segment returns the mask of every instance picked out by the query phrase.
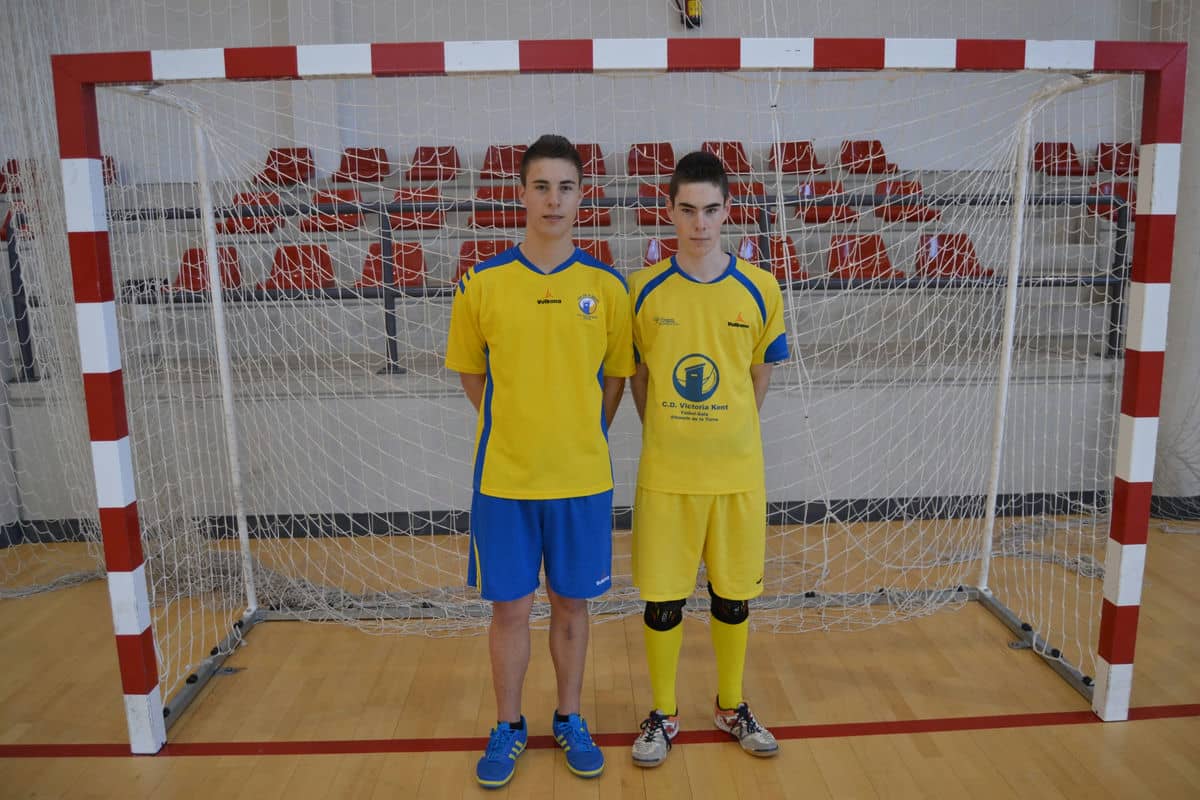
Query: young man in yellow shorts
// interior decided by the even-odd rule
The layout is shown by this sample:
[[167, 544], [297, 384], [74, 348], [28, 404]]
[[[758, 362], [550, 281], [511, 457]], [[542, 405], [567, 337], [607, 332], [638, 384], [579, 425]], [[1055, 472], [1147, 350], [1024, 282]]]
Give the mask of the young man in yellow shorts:
[[509, 783], [529, 735], [521, 704], [523, 683], [530, 658], [530, 611], [543, 564], [551, 609], [549, 643], [556, 674], [557, 706], [550, 727], [572, 773], [589, 779], [603, 772], [604, 756], [593, 740], [580, 708], [588, 639], [588, 601], [611, 587], [612, 471], [607, 433], [622, 396], [626, 378], [634, 372], [627, 289], [620, 274], [573, 245], [572, 235], [581, 198], [582, 163], [576, 148], [562, 136], [545, 135], [528, 147], [521, 165], [519, 195], [527, 213], [527, 231], [522, 243], [470, 268], [455, 288], [445, 366], [459, 373], [464, 390], [478, 412], [474, 470], [468, 579], [492, 605], [489, 647], [498, 721], [476, 766], [476, 781], [485, 788], [498, 788]]
[[788, 358], [781, 290], [772, 275], [722, 250], [719, 235], [730, 208], [729, 181], [719, 159], [698, 151], [680, 159], [669, 186], [669, 210], [679, 241], [678, 255], [636, 273], [629, 279], [637, 370], [632, 381], [634, 399], [644, 427], [633, 519], [632, 577], [645, 603], [644, 633], [654, 704], [631, 751], [636, 766], [654, 767], [664, 762], [678, 728], [675, 682], [682, 639], [682, 610], [695, 585], [700, 559], [706, 563], [711, 601], [711, 630], [719, 680], [713, 723], [736, 738], [752, 756], [775, 756], [777, 740], [755, 719], [742, 695], [750, 599], [761, 594], [765, 559], [766, 495], [759, 416], [773, 364]]

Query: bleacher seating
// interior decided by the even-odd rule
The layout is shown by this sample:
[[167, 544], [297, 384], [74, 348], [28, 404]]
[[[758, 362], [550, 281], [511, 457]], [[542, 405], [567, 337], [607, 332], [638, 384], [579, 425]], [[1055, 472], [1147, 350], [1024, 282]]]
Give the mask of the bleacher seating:
[[[258, 216], [229, 217], [217, 221], [216, 227], [218, 233], [225, 234], [254, 233], [268, 233], [277, 230], [284, 222], [283, 216], [273, 216], [262, 215]], [[281, 202], [278, 192], [236, 193], [230, 204], [235, 207], [277, 207]]]
[[610, 265], [614, 264], [613, 256], [610, 243], [607, 239], [576, 239], [574, 242], [576, 246], [596, 259], [606, 264]]
[[639, 205], [637, 213], [637, 224], [643, 226], [668, 225], [672, 224], [665, 204], [669, 196], [669, 184], [652, 184], [644, 183], [638, 185], [638, 198], [652, 202], [660, 199], [665, 203], [661, 206], [649, 205]]
[[491, 145], [487, 148], [480, 177], [484, 179], [502, 179], [515, 177], [519, 174], [521, 162], [528, 145], [519, 144], [517, 145]]
[[[759, 218], [764, 209], [761, 205], [755, 205], [755, 197], [762, 197], [765, 193], [765, 188], [763, 183], [755, 181], [751, 182], [730, 181], [729, 186], [733, 201], [728, 222], [735, 225], [755, 225], [759, 224]], [[766, 210], [769, 222], [773, 222], [775, 213], [768, 207]], [[750, 198], [742, 202], [738, 202], [744, 198]]]
[[898, 169], [897, 165], [888, 161], [882, 142], [876, 139], [871, 140], [846, 140], [842, 142], [839, 155], [839, 163], [842, 169], [851, 174], [894, 174]]
[[[16, 215], [24, 213], [25, 207], [24, 202], [20, 200], [14, 200], [10, 206], [5, 210], [3, 220], [0, 220], [0, 242], [6, 242], [18, 231], [14, 231], [14, 219]], [[28, 224], [24, 223], [19, 227], [19, 232], [26, 234], [29, 230]]]
[[829, 277], [836, 279], [852, 279], [857, 280], [903, 278], [905, 273], [893, 269], [882, 237], [878, 234], [834, 234], [831, 238], [831, 245], [828, 264]]
[[760, 251], [759, 236], [745, 236], [737, 253], [744, 259], [770, 272], [780, 281], [809, 279], [808, 273], [802, 269], [793, 238], [789, 236], [771, 235], [768, 240], [769, 256], [764, 262]]
[[[446, 212], [440, 209], [390, 212], [387, 217], [392, 230], [429, 230], [445, 227]], [[393, 193], [392, 203], [440, 203], [442, 199], [440, 189], [436, 186], [416, 188], [400, 188]]]
[[1084, 165], [1080, 159], [1073, 143], [1060, 141], [1051, 142], [1045, 141], [1035, 143], [1033, 162], [1033, 169], [1051, 177], [1083, 176], [1095, 174], [1095, 165]]
[[958, 233], [922, 234], [915, 260], [915, 274], [927, 277], [950, 277], [954, 278], [969, 277], [988, 277], [994, 275], [994, 270], [982, 267], [973, 243], [968, 234]]
[[268, 153], [263, 170], [255, 176], [255, 181], [261, 185], [291, 186], [311, 180], [314, 173], [314, 165], [311, 149], [307, 147], [282, 147], [271, 149]]
[[702, 142], [701, 149], [718, 157], [724, 166], [726, 171], [731, 174], [746, 174], [751, 172], [751, 166], [745, 149], [742, 143], [738, 141], [722, 141], [710, 140]]
[[297, 245], [284, 245], [276, 249], [270, 274], [266, 279], [258, 284], [258, 289], [269, 290], [310, 290], [326, 288], [332, 288], [335, 284], [331, 255], [327, 246], [323, 244], [299, 244]]
[[457, 148], [453, 146], [418, 146], [413, 153], [410, 166], [403, 176], [406, 181], [420, 182], [431, 181], [445, 181], [455, 179], [461, 169], [461, 161]]
[[331, 178], [336, 182], [358, 182], [377, 183], [386, 180], [392, 170], [388, 154], [384, 148], [376, 147], [351, 147], [344, 150], [337, 170]]
[[915, 180], [901, 180], [889, 179], [877, 183], [874, 189], [875, 194], [889, 197], [905, 197], [906, 199], [893, 203], [889, 202], [875, 207], [874, 214], [879, 218], [889, 222], [928, 222], [940, 219], [940, 211], [935, 208], [924, 205], [912, 197], [921, 195], [923, 191], [921, 183]]
[[672, 145], [668, 142], [648, 142], [632, 144], [627, 157], [627, 174], [631, 176], [655, 176], [659, 177], [670, 176], [675, 167], [675, 158]]
[[599, 144], [593, 143], [582, 143], [575, 146], [582, 160], [584, 177], [596, 177], [608, 175], [602, 150]]
[[[304, 232], [325, 232], [355, 230], [363, 225], [363, 214], [359, 212], [345, 213], [337, 213], [319, 211], [314, 215], [300, 219], [300, 230]], [[313, 205], [349, 204], [357, 204], [362, 201], [358, 189], [317, 190], [312, 199]]]
[[1117, 177], [1128, 177], [1135, 176], [1138, 171], [1138, 154], [1132, 142], [1114, 143], [1098, 143], [1096, 154], [1096, 167], [1099, 172], [1110, 172]]
[[769, 170], [774, 171], [778, 162], [779, 171], [784, 174], [813, 174], [823, 172], [826, 167], [816, 157], [812, 141], [788, 141], [779, 143], [771, 148], [769, 158]]
[[500, 228], [525, 227], [527, 223], [527, 212], [518, 200], [518, 186], [510, 184], [480, 187], [477, 191], [476, 199], [504, 204], [506, 208], [488, 209], [477, 209], [471, 214], [468, 224], [475, 228]]
[[[1131, 183], [1123, 181], [1100, 181], [1089, 188], [1089, 195], [1094, 196], [1104, 195], [1123, 200], [1128, 206], [1126, 219], [1128, 224], [1132, 224], [1135, 204], [1136, 204], [1136, 189]], [[1119, 209], [1115, 203], [1088, 202], [1088, 208], [1090, 212], [1113, 222], [1117, 220]]]
[[[183, 253], [176, 278], [164, 290], [199, 292], [207, 291], [210, 287], [205, 248], [190, 248]], [[217, 260], [222, 289], [237, 289], [241, 283], [240, 260], [237, 248], [230, 246], [218, 246], [217, 251]]]
[[[578, 212], [577, 225], [583, 227], [608, 226], [612, 224], [612, 210], [607, 207], [581, 207]], [[606, 197], [605, 191], [603, 187], [590, 184], [585, 184], [581, 189], [581, 198], [586, 199], [601, 199]]]
[[646, 266], [655, 264], [674, 255], [678, 252], [678, 239], [674, 237], [668, 238], [652, 238], [647, 240], [643, 259]]
[[461, 243], [458, 262], [454, 278], [456, 282], [472, 267], [516, 245], [513, 240], [502, 239], [500, 240], [468, 240]]
[[[398, 287], [410, 288], [423, 286], [426, 269], [423, 246], [419, 241], [392, 241], [393, 284]], [[370, 245], [361, 276], [354, 284], [354, 288], [375, 288], [384, 286], [384, 261], [382, 255], [382, 242], [375, 242]]]
[[[857, 219], [858, 213], [845, 202], [846, 193], [842, 181], [807, 181], [798, 187], [800, 202], [796, 210], [796, 216], [809, 224], [822, 224], [832, 222], [844, 223]], [[830, 200], [832, 204], [816, 205], [816, 200]]]

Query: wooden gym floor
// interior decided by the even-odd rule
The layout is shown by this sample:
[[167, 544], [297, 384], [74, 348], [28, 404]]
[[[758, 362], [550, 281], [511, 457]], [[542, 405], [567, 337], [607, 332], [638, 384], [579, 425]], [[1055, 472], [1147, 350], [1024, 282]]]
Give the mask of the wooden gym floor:
[[128, 757], [106, 588], [98, 581], [0, 605], [0, 798], [223, 797], [237, 798], [532, 797], [753, 797], [1196, 798], [1200, 792], [1200, 535], [1151, 533], [1132, 696], [1135, 722], [1102, 724], [1091, 715], [1084, 700], [1028, 651], [1011, 650], [1008, 630], [978, 605], [851, 633], [752, 634], [746, 683], [756, 714], [781, 737], [781, 756], [761, 762], [712, 731], [709, 716], [716, 675], [705, 625], [688, 619], [679, 684], [683, 734], [667, 762], [655, 771], [632, 767], [627, 748], [650, 702], [638, 617], [593, 625], [583, 709], [608, 758], [606, 774], [591, 782], [570, 775], [548, 737], [555, 685], [544, 632], [536, 631], [524, 702], [533, 738], [510, 786], [488, 794], [473, 784], [473, 766], [494, 716], [485, 637], [441, 638], [366, 634], [344, 626], [285, 622], [260, 625], [226, 664], [238, 671], [216, 677], [172, 730], [170, 743], [158, 757]]

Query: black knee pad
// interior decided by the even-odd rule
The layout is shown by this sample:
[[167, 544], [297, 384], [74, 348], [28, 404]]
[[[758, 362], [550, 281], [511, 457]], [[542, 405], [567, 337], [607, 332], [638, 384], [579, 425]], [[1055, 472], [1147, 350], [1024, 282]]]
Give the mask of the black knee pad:
[[731, 600], [721, 597], [714, 592], [710, 582], [708, 589], [711, 599], [710, 610], [712, 617], [726, 624], [733, 625], [741, 624], [747, 620], [749, 615], [749, 604], [747, 600]]
[[682, 613], [686, 600], [682, 599], [673, 601], [659, 602], [646, 602], [644, 614], [644, 622], [650, 629], [661, 632], [669, 631], [682, 623]]

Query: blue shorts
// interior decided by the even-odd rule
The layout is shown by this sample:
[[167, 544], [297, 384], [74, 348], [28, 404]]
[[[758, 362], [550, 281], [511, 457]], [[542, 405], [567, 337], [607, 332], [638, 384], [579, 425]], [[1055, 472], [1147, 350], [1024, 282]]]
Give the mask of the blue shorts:
[[581, 497], [541, 500], [520, 500], [494, 497], [475, 492], [472, 499], [470, 553], [467, 584], [479, 587], [483, 598], [492, 601], [516, 600], [534, 592], [539, 585], [539, 572], [544, 558], [548, 585], [556, 593], [565, 597], [583, 599], [599, 596], [611, 587], [612, 533], [612, 494], [610, 490], [599, 494]]

